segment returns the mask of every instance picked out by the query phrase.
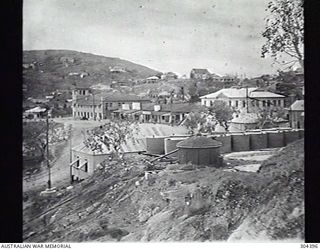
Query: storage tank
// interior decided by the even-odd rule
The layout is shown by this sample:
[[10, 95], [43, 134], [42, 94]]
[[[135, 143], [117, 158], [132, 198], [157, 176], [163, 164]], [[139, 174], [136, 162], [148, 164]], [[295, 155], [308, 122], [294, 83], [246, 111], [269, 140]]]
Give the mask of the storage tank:
[[268, 141], [267, 134], [263, 132], [252, 132], [248, 133], [250, 137], [250, 150], [254, 150], [265, 149], [268, 147]]
[[190, 162], [196, 165], [213, 165], [216, 167], [222, 166], [222, 159], [220, 155], [220, 150], [219, 150], [222, 145], [222, 143], [218, 141], [211, 138], [208, 138], [204, 136], [193, 136], [178, 143], [176, 148], [179, 148], [178, 155], [179, 164], [180, 163], [184, 164]]
[[274, 148], [281, 147], [285, 146], [284, 140], [284, 136], [283, 132], [277, 131], [269, 131], [268, 133], [267, 131], [268, 139], [268, 148]]
[[284, 131], [284, 137], [285, 145], [289, 145], [288, 144], [293, 142], [299, 139], [299, 131], [297, 130], [294, 130], [290, 131]]
[[232, 152], [249, 151], [250, 151], [250, 138], [248, 134], [240, 133], [234, 133], [236, 134], [232, 134]]
[[161, 155], [164, 154], [165, 151], [164, 146], [164, 140], [168, 137], [162, 136], [155, 136], [153, 137], [147, 137], [146, 140], [146, 148], [148, 153], [153, 154]]
[[[166, 154], [176, 149], [177, 149], [177, 143], [178, 143], [188, 138], [189, 137], [171, 137], [169, 138], [165, 138], [164, 142], [165, 154]], [[172, 154], [169, 156], [176, 157], [178, 156], [178, 152], [176, 152]]]
[[222, 153], [223, 154], [232, 152], [232, 148], [231, 135], [227, 134], [223, 134], [225, 135], [217, 135], [213, 138], [216, 140], [221, 142], [222, 144], [221, 148], [220, 149], [220, 153]]

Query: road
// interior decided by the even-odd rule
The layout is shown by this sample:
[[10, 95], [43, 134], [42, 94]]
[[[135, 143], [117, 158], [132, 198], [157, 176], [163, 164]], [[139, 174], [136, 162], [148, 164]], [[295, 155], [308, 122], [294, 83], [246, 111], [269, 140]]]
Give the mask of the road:
[[[70, 160], [70, 141], [63, 143], [63, 149], [61, 154], [58, 159], [56, 159], [51, 167], [51, 177], [52, 187], [57, 187], [70, 184], [70, 170], [69, 166]], [[95, 127], [102, 124], [104, 121], [88, 121], [74, 120], [71, 118], [54, 118], [53, 120], [56, 122], [65, 124], [69, 126], [72, 125], [71, 143], [73, 147], [79, 144], [83, 141], [83, 136], [81, 131]], [[48, 179], [48, 172], [46, 167], [42, 167], [40, 172], [31, 176], [28, 180], [23, 179], [23, 192], [34, 190], [43, 190], [46, 188]]]

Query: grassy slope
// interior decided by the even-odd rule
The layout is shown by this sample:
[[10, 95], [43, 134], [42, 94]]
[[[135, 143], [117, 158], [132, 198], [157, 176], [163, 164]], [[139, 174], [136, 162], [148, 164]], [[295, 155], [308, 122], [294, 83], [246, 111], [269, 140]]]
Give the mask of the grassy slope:
[[[302, 239], [304, 235], [303, 187], [304, 183], [303, 170], [304, 161], [303, 142], [300, 140], [290, 145], [273, 157], [264, 162], [260, 173], [250, 173], [240, 172], [236, 173], [226, 172], [213, 168], [190, 168], [186, 171], [179, 171], [182, 166], [177, 164], [169, 166], [164, 170], [150, 176], [147, 180], [143, 180], [144, 168], [144, 163], [135, 159], [128, 163], [129, 172], [117, 162], [110, 163], [106, 170], [102, 170], [83, 182], [70, 193], [66, 192], [60, 197], [49, 201], [44, 198], [32, 209], [26, 209], [24, 218], [28, 220], [32, 214], [36, 215], [34, 208], [39, 210], [71, 197], [76, 197], [62, 206], [60, 210], [54, 210], [43, 218], [35, 220], [25, 228], [25, 235], [29, 234], [31, 230], [40, 232], [27, 240], [30, 241], [114, 241], [118, 240], [129, 241], [166, 241], [251, 240], [256, 239], [261, 240]], [[191, 205], [187, 206], [184, 199], [187, 194], [193, 194]], [[141, 186], [136, 188], [134, 183], [139, 179]]]
[[[36, 51], [23, 51], [23, 63], [31, 63], [35, 61], [37, 62], [35, 69], [23, 69], [23, 77], [24, 83], [27, 87], [27, 91], [25, 92], [25, 96], [31, 96], [35, 97], [42, 96], [58, 88], [61, 89], [68, 89], [74, 85], [81, 86], [89, 86], [101, 83], [105, 84], [110, 83], [114, 80], [121, 81], [131, 79], [142, 79], [155, 74], [158, 72], [149, 68], [121, 59], [101, 56], [85, 53], [67, 50], [40, 50]], [[109, 66], [122, 66], [128, 71], [124, 73], [111, 73], [109, 70]], [[72, 72], [85, 72], [90, 73], [88, 77], [81, 78], [78, 76], [68, 76]], [[63, 61], [65, 57], [74, 59], [74, 63], [68, 63], [68, 68]]]

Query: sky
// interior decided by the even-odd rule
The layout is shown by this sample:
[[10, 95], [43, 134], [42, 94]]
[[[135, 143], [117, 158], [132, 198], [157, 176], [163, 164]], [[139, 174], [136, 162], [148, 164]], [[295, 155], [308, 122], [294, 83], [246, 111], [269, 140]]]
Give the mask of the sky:
[[272, 58], [261, 58], [261, 47], [265, 41], [261, 34], [264, 29], [265, 23], [264, 19], [267, 15], [266, 7], [269, 0], [89, 0], [23, 0], [23, 50], [65, 49], [124, 59], [143, 65], [162, 72], [172, 71], [180, 75], [184, 74], [189, 75], [192, 68], [206, 68], [212, 73], [223, 74], [236, 74], [250, 77], [276, 72], [278, 65], [272, 65]]

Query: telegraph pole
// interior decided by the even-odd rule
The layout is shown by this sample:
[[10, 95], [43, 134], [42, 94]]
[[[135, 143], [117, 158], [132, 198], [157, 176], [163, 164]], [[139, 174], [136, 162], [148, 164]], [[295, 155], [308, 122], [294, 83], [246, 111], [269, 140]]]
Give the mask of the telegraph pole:
[[72, 123], [70, 126], [70, 142], [69, 144], [70, 148], [69, 146], [70, 158], [70, 175], [71, 185], [72, 183], [72, 165], [71, 167], [72, 159]]
[[51, 189], [51, 171], [49, 159], [49, 110], [47, 110], [46, 125], [47, 125], [46, 128], [46, 142], [47, 148], [46, 146], [47, 156], [47, 160], [48, 176], [48, 189]]
[[96, 121], [95, 107], [95, 95], [92, 91], [93, 101], [93, 113], [94, 121]]
[[247, 113], [249, 113], [249, 107], [248, 94], [248, 86], [246, 86], [246, 103]]

